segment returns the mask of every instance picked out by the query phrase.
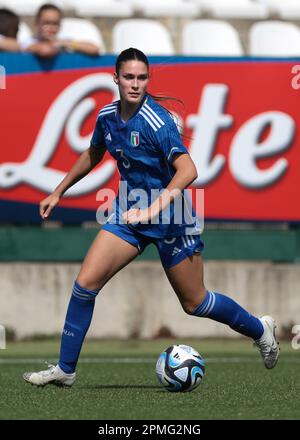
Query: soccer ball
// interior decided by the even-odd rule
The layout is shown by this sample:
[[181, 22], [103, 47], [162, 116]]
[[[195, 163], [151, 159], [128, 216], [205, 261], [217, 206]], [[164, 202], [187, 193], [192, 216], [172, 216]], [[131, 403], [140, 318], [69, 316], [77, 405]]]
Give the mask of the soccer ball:
[[205, 363], [200, 354], [190, 346], [184, 345], [174, 345], [169, 347], [163, 352], [159, 356], [156, 366], [156, 374], [161, 385], [167, 390], [173, 392], [182, 392], [191, 391], [200, 385], [205, 371]]

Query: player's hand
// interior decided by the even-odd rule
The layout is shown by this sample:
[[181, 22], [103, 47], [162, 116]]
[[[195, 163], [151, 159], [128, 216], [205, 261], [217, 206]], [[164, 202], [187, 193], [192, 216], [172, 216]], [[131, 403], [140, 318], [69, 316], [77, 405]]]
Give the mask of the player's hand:
[[55, 206], [59, 203], [60, 197], [57, 195], [53, 193], [46, 198], [41, 201], [40, 204], [40, 216], [41, 216], [43, 220], [47, 219]]
[[139, 210], [141, 209], [131, 209], [123, 213], [122, 217], [124, 221], [128, 224], [144, 223], [148, 222], [150, 217], [149, 214], [149, 210], [147, 209]]

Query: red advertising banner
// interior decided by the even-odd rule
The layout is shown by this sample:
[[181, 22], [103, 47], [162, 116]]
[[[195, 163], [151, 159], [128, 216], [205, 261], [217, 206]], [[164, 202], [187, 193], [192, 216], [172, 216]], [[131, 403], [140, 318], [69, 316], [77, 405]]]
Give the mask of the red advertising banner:
[[[153, 94], [162, 94], [182, 99], [184, 106], [170, 102], [165, 103], [170, 110], [177, 113], [183, 127], [184, 141], [198, 169], [198, 178], [192, 186], [205, 189], [205, 218], [222, 219], [288, 221], [300, 221], [300, 206], [298, 202], [300, 182], [299, 130], [300, 126], [300, 67], [294, 62], [239, 60], [235, 61], [173, 62], [170, 57], [167, 62], [152, 65], [149, 91]], [[0, 199], [18, 202], [37, 203], [54, 189], [79, 156], [88, 146], [99, 109], [104, 105], [118, 98], [117, 88], [112, 79], [113, 67], [88, 68], [69, 70], [57, 70], [8, 75], [6, 79], [6, 90], [0, 90], [0, 108], [1, 132]], [[119, 178], [114, 160], [107, 153], [103, 162], [87, 176], [73, 187], [61, 201], [61, 206], [72, 208], [97, 209], [96, 193], [101, 188], [111, 188], [116, 190]]]

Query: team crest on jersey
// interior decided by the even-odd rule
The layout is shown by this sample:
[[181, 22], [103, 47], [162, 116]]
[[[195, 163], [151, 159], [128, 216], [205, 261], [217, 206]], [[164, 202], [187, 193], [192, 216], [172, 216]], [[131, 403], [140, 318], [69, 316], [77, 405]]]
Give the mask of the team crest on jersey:
[[131, 145], [135, 147], [137, 147], [139, 145], [140, 141], [139, 132], [135, 131], [132, 131], [131, 134]]

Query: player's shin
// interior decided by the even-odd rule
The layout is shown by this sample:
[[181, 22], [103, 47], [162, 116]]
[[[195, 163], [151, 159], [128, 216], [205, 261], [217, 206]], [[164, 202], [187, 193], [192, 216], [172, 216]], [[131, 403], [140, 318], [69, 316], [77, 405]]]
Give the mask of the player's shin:
[[75, 281], [70, 301], [62, 334], [59, 367], [66, 373], [74, 373], [84, 339], [90, 325], [92, 318], [95, 303], [95, 299], [98, 293], [97, 291], [88, 290], [80, 286], [77, 281]]
[[239, 333], [252, 338], [255, 340], [259, 339], [262, 335], [264, 330], [261, 321], [257, 318], [249, 313], [233, 300], [226, 296], [219, 293], [207, 291], [204, 301], [194, 310], [193, 315], [201, 317], [206, 317], [225, 324], [229, 325], [231, 328]]

